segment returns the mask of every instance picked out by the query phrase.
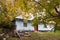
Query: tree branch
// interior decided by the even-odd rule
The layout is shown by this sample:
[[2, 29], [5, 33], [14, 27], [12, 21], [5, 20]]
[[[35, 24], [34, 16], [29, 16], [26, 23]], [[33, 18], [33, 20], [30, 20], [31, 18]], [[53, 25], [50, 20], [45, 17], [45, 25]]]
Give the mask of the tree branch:
[[[50, 11], [49, 13], [51, 16], [52, 17], [60, 17], [60, 13], [57, 9], [56, 7], [54, 8], [55, 10], [58, 14], [57, 16], [52, 15]], [[38, 3], [40, 6], [44, 7], [42, 4], [36, 1], [34, 2]]]
[[40, 2], [34, 1], [35, 2], [41, 6], [44, 7]]
[[57, 7], [54, 8], [55, 10], [58, 14], [59, 16], [60, 14], [60, 13], [57, 8]]

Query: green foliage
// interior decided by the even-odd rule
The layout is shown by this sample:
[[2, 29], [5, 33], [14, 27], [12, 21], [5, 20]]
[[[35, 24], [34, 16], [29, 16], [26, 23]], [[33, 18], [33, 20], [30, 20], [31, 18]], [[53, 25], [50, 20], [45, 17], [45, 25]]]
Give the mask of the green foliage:
[[[12, 0], [12, 2], [8, 2], [6, 0], [3, 0], [2, 1], [0, 0], [0, 5], [1, 7], [0, 7], [0, 24], [1, 26], [10, 25], [13, 23], [11, 21], [14, 20], [14, 19], [17, 16], [17, 13], [19, 15], [19, 12], [20, 14], [24, 14], [24, 16], [26, 18], [26, 16], [25, 15], [27, 15], [28, 13], [32, 13], [34, 15], [34, 18], [32, 22], [33, 25], [37, 25], [41, 23], [44, 23], [46, 25], [49, 21], [53, 20], [54, 21], [57, 23], [57, 22], [60, 22], [59, 20], [60, 20], [60, 18], [59, 17], [52, 17], [52, 15], [55, 16], [60, 15], [56, 12], [55, 9], [54, 9], [55, 7], [59, 7], [60, 4], [60, 0], [40, 0], [37, 2], [34, 0], [31, 1], [30, 0], [16, 0], [14, 1]], [[45, 12], [46, 16], [44, 16], [40, 14], [40, 12]], [[38, 15], [41, 15], [41, 16], [37, 17], [37, 14], [34, 14], [38, 12]], [[28, 19], [28, 16], [26, 20]], [[12, 2], [14, 3], [12, 4]], [[45, 9], [44, 11], [43, 9]], [[42, 18], [42, 16], [44, 17]], [[41, 19], [43, 19], [42, 21]], [[6, 5], [5, 2], [6, 2]], [[21, 12], [24, 12], [24, 13]], [[53, 14], [51, 15], [51, 14]], [[39, 11], [39, 12], [38, 12]], [[7, 20], [7, 21], [6, 20]], [[59, 24], [59, 23], [58, 23]]]
[[[7, 29], [10, 29], [12, 27], [13, 23], [12, 21], [14, 20], [14, 18], [17, 16], [14, 10], [10, 10], [10, 9], [12, 9], [12, 8], [10, 8], [10, 9], [8, 7], [11, 7], [11, 6], [9, 6], [4, 3], [5, 1], [0, 1], [0, 5], [1, 7], [0, 7], [0, 28], [7, 28]], [[9, 10], [8, 9], [9, 9]]]
[[32, 21], [32, 26], [36, 26], [36, 25], [40, 24], [40, 20], [39, 20], [36, 18], [35, 17]]

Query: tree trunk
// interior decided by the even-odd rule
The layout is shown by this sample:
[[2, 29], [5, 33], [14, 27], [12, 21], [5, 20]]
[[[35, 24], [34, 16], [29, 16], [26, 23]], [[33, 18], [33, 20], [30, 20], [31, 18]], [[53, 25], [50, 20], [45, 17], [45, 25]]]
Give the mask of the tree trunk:
[[34, 31], [37, 32], [38, 30], [38, 25], [34, 26]]
[[12, 30], [16, 30], [16, 25], [15, 24], [12, 26]]

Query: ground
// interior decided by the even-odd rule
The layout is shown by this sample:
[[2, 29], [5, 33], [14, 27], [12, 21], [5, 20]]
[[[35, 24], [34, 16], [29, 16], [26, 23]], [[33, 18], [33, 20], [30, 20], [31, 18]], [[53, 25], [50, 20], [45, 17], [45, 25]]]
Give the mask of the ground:
[[[28, 37], [21, 37], [21, 40], [55, 40], [60, 40], [60, 31], [56, 31], [58, 32], [32, 32], [30, 36]], [[20, 40], [19, 38], [8, 38], [8, 40]]]

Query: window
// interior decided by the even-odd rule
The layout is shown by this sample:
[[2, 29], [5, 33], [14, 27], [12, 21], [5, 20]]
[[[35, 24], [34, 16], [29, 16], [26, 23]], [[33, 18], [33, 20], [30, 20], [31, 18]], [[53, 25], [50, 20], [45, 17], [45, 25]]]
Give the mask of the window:
[[27, 23], [22, 24], [25, 26], [23, 27], [27, 27]]

